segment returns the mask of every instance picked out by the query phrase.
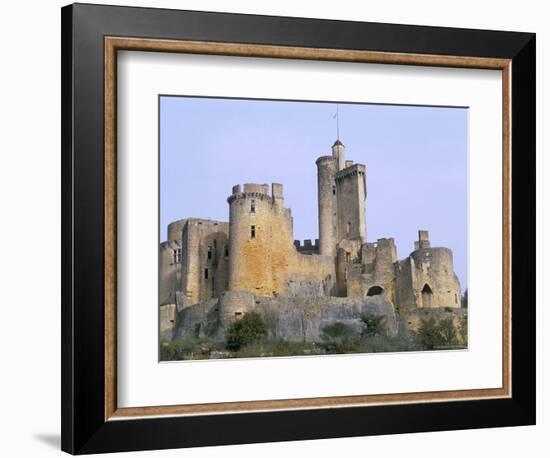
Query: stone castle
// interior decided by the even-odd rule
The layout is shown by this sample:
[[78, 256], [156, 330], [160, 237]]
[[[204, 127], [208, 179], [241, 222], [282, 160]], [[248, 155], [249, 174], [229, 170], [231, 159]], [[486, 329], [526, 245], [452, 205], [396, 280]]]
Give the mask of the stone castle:
[[291, 210], [284, 205], [283, 184], [247, 184], [234, 186], [227, 200], [229, 207], [229, 222], [192, 218], [175, 221], [168, 226], [167, 241], [160, 243], [160, 265], [159, 292], [161, 337], [168, 338], [192, 332], [207, 332], [222, 335], [226, 325], [249, 310], [258, 310], [273, 317], [274, 334], [290, 339], [317, 339], [321, 325], [337, 320], [356, 324], [361, 313], [368, 311], [385, 315], [389, 333], [396, 334], [401, 326], [413, 328], [425, 314], [459, 316], [461, 304], [461, 287], [453, 268], [453, 257], [451, 249], [430, 246], [428, 231], [420, 230], [412, 252], [406, 259], [398, 260], [394, 238], [384, 238], [368, 243], [365, 207], [367, 192], [366, 166], [345, 159], [345, 146], [338, 139], [332, 147], [332, 154], [317, 158], [319, 239], [301, 242], [293, 239], [293, 222]]

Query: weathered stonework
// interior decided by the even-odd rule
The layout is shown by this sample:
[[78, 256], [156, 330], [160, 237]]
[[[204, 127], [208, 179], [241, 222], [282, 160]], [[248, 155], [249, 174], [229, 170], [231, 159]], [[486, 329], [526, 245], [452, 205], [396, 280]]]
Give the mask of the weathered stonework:
[[358, 327], [361, 313], [370, 312], [385, 315], [389, 334], [397, 332], [397, 321], [414, 330], [418, 325], [418, 317], [431, 313], [452, 313], [455, 318], [459, 316], [461, 293], [460, 284], [454, 272], [452, 252], [448, 248], [431, 247], [428, 231], [421, 230], [410, 256], [398, 261], [394, 238], [383, 238], [367, 243], [365, 204], [367, 193], [365, 165], [345, 160], [345, 146], [339, 140], [332, 146], [332, 155], [317, 158], [319, 240], [294, 241], [292, 211], [284, 206], [283, 184], [247, 184], [234, 186], [227, 200], [229, 207], [229, 222], [190, 218], [173, 222], [168, 227], [168, 240], [160, 245], [159, 303], [165, 307], [161, 311], [161, 336], [212, 332], [221, 339], [227, 324], [251, 310], [257, 310], [272, 318], [273, 332], [282, 338], [316, 340], [321, 326], [330, 322], [343, 321]]
[[360, 317], [366, 313], [385, 316], [385, 330], [388, 335], [395, 336], [398, 330], [397, 319], [391, 302], [381, 296], [359, 300], [325, 296], [297, 297], [277, 297], [255, 296], [251, 293], [242, 293], [237, 296], [230, 296], [230, 304], [225, 293], [218, 300], [214, 299], [185, 308], [179, 312], [176, 336], [205, 335], [212, 337], [223, 337], [225, 329], [234, 321], [249, 311], [255, 311], [264, 317], [271, 337], [294, 341], [319, 341], [322, 327], [338, 321], [345, 323], [360, 332], [363, 327]]

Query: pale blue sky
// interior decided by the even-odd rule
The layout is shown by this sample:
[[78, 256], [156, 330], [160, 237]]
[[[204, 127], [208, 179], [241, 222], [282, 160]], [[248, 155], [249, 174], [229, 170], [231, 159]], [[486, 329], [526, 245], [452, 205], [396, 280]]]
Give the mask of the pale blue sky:
[[[335, 103], [271, 101], [160, 96], [160, 237], [164, 241], [168, 222], [187, 217], [209, 218], [228, 221], [228, 205], [226, 200], [234, 184], [283, 182], [286, 206], [292, 209], [295, 239], [318, 239], [316, 158], [331, 154], [331, 146], [336, 138]], [[453, 249], [456, 270], [464, 290], [467, 279], [467, 108], [420, 107], [358, 104], [340, 104], [340, 138], [346, 147], [346, 158], [367, 165], [367, 238], [370, 242], [383, 237], [394, 237], [400, 260], [412, 252], [418, 229], [429, 229], [432, 246], [444, 246]]]

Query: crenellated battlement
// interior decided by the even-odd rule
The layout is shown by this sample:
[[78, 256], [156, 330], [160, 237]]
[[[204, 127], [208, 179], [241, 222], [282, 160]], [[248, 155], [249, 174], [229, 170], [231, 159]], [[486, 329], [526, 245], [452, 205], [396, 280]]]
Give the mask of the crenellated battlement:
[[316, 160], [316, 164], [319, 165], [320, 163], [333, 162], [335, 161], [335, 158], [332, 156], [321, 156]]
[[240, 184], [232, 186], [232, 193], [227, 200], [229, 204], [239, 199], [256, 198], [261, 200], [265, 199], [282, 200], [284, 199], [283, 190], [283, 185], [279, 183], [271, 183], [271, 195], [269, 191], [269, 184], [244, 183], [241, 192], [241, 186]]
[[340, 181], [350, 176], [363, 175], [365, 174], [366, 169], [365, 165], [356, 163], [358, 164], [353, 164], [337, 172], [335, 176], [336, 181]]
[[319, 253], [319, 249], [320, 247], [319, 243], [319, 239], [315, 239], [313, 244], [311, 239], [303, 239], [303, 244], [301, 240], [294, 240], [294, 245], [298, 252], [305, 254], [310, 254]]

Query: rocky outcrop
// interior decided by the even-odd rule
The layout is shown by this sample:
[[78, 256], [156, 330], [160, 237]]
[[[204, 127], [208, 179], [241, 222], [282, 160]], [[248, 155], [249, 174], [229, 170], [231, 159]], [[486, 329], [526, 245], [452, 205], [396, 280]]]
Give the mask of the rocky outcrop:
[[227, 326], [248, 311], [256, 311], [264, 317], [271, 337], [294, 341], [319, 341], [322, 328], [335, 322], [342, 322], [359, 331], [364, 327], [361, 321], [361, 316], [366, 313], [384, 316], [387, 335], [393, 336], [397, 334], [398, 327], [393, 304], [382, 296], [378, 296], [356, 299], [317, 296], [303, 297], [262, 297], [243, 292], [226, 292], [219, 299], [215, 299], [183, 308], [178, 314], [175, 332], [176, 336], [194, 335], [198, 334], [223, 339]]

